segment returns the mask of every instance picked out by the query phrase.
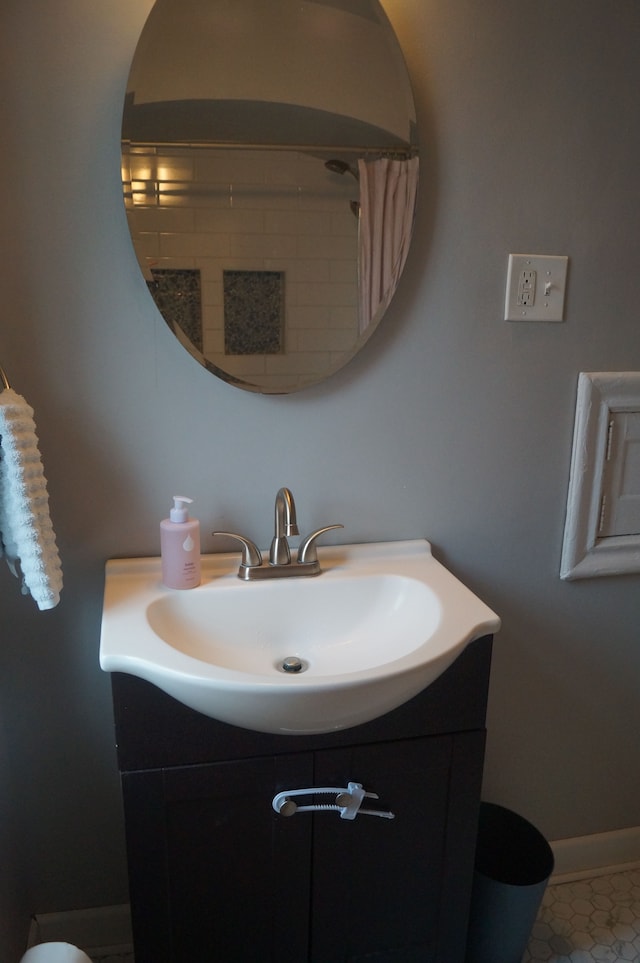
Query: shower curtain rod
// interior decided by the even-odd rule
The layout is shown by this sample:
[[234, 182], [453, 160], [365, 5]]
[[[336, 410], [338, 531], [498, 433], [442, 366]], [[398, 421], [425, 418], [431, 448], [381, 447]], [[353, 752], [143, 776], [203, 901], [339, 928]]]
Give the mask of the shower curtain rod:
[[203, 142], [157, 141], [152, 142], [123, 140], [121, 145], [130, 149], [139, 149], [150, 150], [156, 148], [186, 148], [242, 150], [286, 151], [305, 152], [315, 154], [354, 153], [364, 155], [371, 154], [402, 159], [409, 159], [417, 153], [417, 148], [409, 145], [402, 147], [351, 145], [273, 144], [220, 142], [212, 141]]

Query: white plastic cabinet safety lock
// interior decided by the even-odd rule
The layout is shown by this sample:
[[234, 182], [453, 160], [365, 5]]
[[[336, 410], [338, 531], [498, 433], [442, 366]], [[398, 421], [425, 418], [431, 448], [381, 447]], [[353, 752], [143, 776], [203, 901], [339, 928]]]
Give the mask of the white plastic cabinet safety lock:
[[[361, 784], [354, 782], [349, 782], [347, 788], [331, 787], [308, 788], [283, 791], [275, 795], [272, 801], [272, 807], [277, 814], [287, 817], [292, 816], [298, 812], [327, 811], [337, 811], [342, 819], [354, 820], [358, 814], [376, 816], [388, 819], [395, 819], [395, 814], [389, 811], [361, 808], [361, 804], [364, 798], [379, 799], [378, 794], [365, 792]], [[331, 803], [319, 803], [300, 805], [294, 801], [294, 797], [319, 795], [320, 794], [335, 795], [335, 801]]]

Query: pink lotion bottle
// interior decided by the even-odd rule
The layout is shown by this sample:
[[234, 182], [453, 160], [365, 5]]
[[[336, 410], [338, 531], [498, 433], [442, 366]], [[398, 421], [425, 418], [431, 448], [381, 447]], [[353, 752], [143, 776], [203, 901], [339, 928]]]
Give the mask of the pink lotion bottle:
[[200, 584], [201, 576], [200, 545], [200, 525], [198, 520], [189, 518], [188, 505], [192, 503], [192, 499], [181, 496], [174, 496], [174, 506], [170, 512], [170, 517], [160, 522], [160, 534], [162, 570], [162, 581], [166, 587], [178, 589], [187, 589], [195, 587]]

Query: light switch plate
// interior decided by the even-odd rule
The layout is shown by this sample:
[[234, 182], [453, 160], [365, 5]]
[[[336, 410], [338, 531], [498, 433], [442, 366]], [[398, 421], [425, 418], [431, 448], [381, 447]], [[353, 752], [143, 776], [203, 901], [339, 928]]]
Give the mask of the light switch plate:
[[560, 322], [564, 320], [564, 305], [568, 260], [568, 256], [555, 256], [520, 254], [509, 254], [504, 320], [509, 321], [529, 321]]

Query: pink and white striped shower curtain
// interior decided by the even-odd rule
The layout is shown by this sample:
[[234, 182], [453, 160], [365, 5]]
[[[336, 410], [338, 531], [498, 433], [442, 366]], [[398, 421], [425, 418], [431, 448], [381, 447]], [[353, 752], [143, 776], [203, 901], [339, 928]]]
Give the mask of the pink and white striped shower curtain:
[[367, 329], [380, 310], [384, 310], [394, 292], [408, 253], [413, 223], [418, 179], [418, 156], [405, 160], [382, 158], [372, 160], [360, 159], [358, 163], [360, 187], [359, 282], [359, 330], [361, 334]]

